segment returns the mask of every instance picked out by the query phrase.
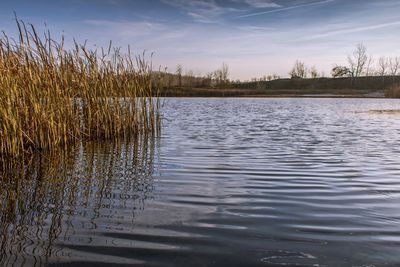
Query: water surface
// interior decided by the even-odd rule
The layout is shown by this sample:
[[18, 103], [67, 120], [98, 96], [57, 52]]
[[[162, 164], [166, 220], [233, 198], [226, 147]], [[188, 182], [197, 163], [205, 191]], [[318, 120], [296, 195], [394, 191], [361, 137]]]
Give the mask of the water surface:
[[130, 266], [134, 265], [163, 266], [400, 266], [400, 114], [393, 112], [369, 112], [373, 110], [400, 110], [400, 102], [395, 100], [351, 99], [166, 99], [163, 108], [164, 124], [160, 138], [131, 141], [86, 143], [68, 151], [33, 156], [5, 168], [1, 172], [2, 186], [0, 190], [0, 265], [9, 266], [75, 265], [94, 266]]

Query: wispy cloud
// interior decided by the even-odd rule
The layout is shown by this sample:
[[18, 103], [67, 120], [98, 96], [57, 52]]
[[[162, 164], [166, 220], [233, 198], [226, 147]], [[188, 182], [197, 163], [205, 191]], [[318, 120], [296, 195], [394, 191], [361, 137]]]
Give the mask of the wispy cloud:
[[276, 8], [283, 7], [275, 2], [267, 0], [233, 0], [233, 2], [240, 3], [244, 3], [253, 8]]
[[188, 16], [192, 17], [195, 21], [203, 23], [208, 23], [217, 22], [220, 15], [230, 11], [234, 11], [235, 9], [231, 7], [223, 7], [217, 4], [215, 0], [160, 0], [164, 3], [181, 9], [185, 11]]
[[320, 34], [311, 35], [304, 38], [302, 39], [305, 40], [319, 39], [321, 38], [334, 36], [343, 34], [347, 34], [361, 32], [379, 29], [391, 27], [400, 26], [400, 21], [395, 21], [391, 22], [372, 25], [357, 27], [352, 27], [333, 30], [328, 31]]
[[202, 12], [194, 12], [190, 11], [186, 14], [196, 21], [202, 23], [213, 23], [217, 22], [216, 16], [210, 16], [209, 14], [205, 14]]
[[84, 23], [91, 26], [100, 27], [107, 31], [111, 32], [120, 36], [127, 37], [132, 37], [148, 35], [155, 34], [153, 33], [163, 31], [165, 27], [162, 24], [153, 22], [141, 21], [136, 22], [134, 21], [123, 21], [101, 20], [85, 20]]
[[285, 11], [290, 10], [307, 7], [312, 6], [314, 6], [326, 4], [336, 1], [334, 0], [323, 0], [325, 1], [321, 1], [304, 4], [286, 7], [280, 8], [275, 9], [266, 11], [253, 13], [240, 16], [239, 17], [239, 18], [243, 18], [257, 16], [273, 13]]
[[[205, 0], [160, 0], [165, 4], [175, 7], [185, 11], [187, 15], [197, 22], [206, 23], [213, 23], [221, 21], [221, 16], [228, 13], [233, 12], [240, 12], [257, 9], [264, 8], [279, 8], [283, 7], [272, 0], [231, 0], [227, 1]], [[231, 6], [236, 3], [235, 7]]]
[[271, 27], [252, 26], [238, 26], [237, 29], [238, 29], [245, 32], [254, 33], [264, 33], [269, 32], [274, 29]]

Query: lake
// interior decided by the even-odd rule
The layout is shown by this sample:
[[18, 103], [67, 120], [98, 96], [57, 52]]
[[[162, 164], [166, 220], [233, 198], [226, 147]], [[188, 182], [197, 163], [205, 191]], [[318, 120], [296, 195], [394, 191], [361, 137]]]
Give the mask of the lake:
[[134, 265], [165, 266], [400, 266], [400, 114], [396, 112], [376, 112], [372, 110], [400, 110], [400, 101], [379, 99], [278, 99], [172, 98], [163, 100], [163, 125], [160, 137], [145, 137], [134, 140], [88, 142], [69, 149], [34, 155], [2, 167], [0, 197], [0, 266], [130, 266]]

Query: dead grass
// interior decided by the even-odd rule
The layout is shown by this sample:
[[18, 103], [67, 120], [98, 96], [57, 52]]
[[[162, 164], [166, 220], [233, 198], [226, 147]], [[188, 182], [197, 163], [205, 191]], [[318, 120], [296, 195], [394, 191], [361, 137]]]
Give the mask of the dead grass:
[[385, 90], [385, 96], [389, 98], [400, 98], [400, 84], [395, 84], [397, 85], [393, 85], [389, 87]]

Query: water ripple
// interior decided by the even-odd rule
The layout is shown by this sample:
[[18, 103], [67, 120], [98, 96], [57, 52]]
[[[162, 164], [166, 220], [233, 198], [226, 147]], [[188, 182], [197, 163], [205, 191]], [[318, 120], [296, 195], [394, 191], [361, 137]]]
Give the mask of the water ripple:
[[163, 111], [165, 121], [160, 139], [153, 140], [110, 142], [92, 142], [60, 154], [35, 156], [28, 162], [2, 170], [0, 196], [0, 265], [9, 266], [55, 265], [60, 266], [144, 266], [400, 266], [398, 251], [400, 244], [400, 133], [398, 113], [389, 112], [369, 112], [369, 110], [396, 110], [400, 108], [400, 102], [395, 100], [349, 99], [167, 99]]

